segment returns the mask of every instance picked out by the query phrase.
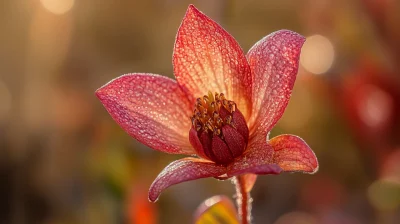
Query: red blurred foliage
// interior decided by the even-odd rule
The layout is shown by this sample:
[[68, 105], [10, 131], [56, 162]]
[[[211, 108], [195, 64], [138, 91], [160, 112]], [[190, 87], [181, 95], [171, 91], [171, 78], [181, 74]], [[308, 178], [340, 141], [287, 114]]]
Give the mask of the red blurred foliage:
[[158, 215], [157, 208], [156, 204], [149, 202], [147, 195], [147, 187], [139, 187], [136, 184], [135, 187], [132, 191], [128, 199], [127, 206], [127, 217], [128, 223], [133, 224], [156, 224]]
[[328, 176], [316, 175], [312, 180], [304, 185], [301, 190], [300, 197], [300, 202], [313, 210], [318, 211], [322, 211], [329, 210], [340, 207], [341, 204], [343, 204], [346, 197], [344, 187], [340, 183]]
[[400, 184], [400, 148], [399, 148], [388, 155], [387, 155], [381, 168], [380, 173], [381, 178], [389, 180]]
[[400, 109], [400, 85], [394, 77], [388, 70], [369, 59], [363, 59], [347, 77], [343, 80], [343, 90], [341, 95], [348, 120], [352, 126], [363, 140], [377, 143], [390, 142], [389, 138], [393, 138], [395, 133], [399, 134], [396, 128], [400, 123]]

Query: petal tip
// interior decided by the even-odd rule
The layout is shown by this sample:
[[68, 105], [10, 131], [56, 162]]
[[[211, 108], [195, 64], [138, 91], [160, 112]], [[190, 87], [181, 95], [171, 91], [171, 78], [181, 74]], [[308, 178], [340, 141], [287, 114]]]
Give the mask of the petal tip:
[[[102, 101], [104, 99], [109, 95], [109, 91], [113, 89], [113, 84], [115, 84], [122, 81], [130, 76], [134, 76], [134, 74], [125, 74], [111, 80], [107, 83], [102, 86], [95, 91], [95, 94], [98, 99]], [[141, 74], [137, 74], [135, 75], [139, 75]]]
[[213, 163], [206, 160], [188, 157], [186, 158], [174, 161], [167, 166], [156, 178], [151, 185], [149, 191], [148, 196], [149, 202], [156, 202], [159, 197], [163, 191], [173, 185], [188, 181], [209, 177], [222, 176], [226, 171], [225, 167], [217, 165]]
[[111, 83], [116, 79], [114, 79], [99, 88], [95, 91], [95, 95], [106, 108], [107, 108], [107, 102], [110, 97], [110, 89], [113, 89], [111, 88], [110, 87], [110, 83]]
[[274, 33], [279, 34], [283, 36], [290, 36], [295, 39], [297, 39], [300, 43], [300, 41], [304, 43], [306, 39], [304, 36], [294, 31], [286, 29], [281, 29], [283, 30], [279, 30]]
[[312, 165], [314, 165], [312, 170], [309, 172], [305, 172], [309, 174], [314, 174], [318, 172], [319, 168], [319, 163], [317, 158], [314, 152], [313, 151], [314, 157], [315, 163]]
[[157, 201], [159, 197], [160, 193], [158, 193], [154, 192], [153, 186], [152, 184], [149, 190], [148, 196], [148, 200], [153, 203], [157, 202]]
[[188, 10], [192, 10], [197, 8], [193, 5], [195, 4], [189, 4], [188, 9]]
[[187, 11], [188, 12], [196, 13], [200, 13], [200, 11], [193, 5], [195, 4], [189, 4]]
[[157, 182], [159, 182], [158, 176], [153, 182], [150, 187], [148, 193], [148, 200], [153, 203], [157, 202], [161, 194], [164, 189], [165, 188], [158, 186], [161, 185]]
[[106, 96], [104, 89], [104, 86], [103, 86], [99, 88], [95, 91], [95, 96], [101, 101], [103, 100], [101, 99], [105, 96]]

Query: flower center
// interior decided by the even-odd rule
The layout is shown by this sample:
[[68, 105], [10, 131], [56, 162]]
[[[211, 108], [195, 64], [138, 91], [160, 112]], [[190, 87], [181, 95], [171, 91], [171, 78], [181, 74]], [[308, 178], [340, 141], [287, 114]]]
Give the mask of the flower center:
[[216, 93], [214, 97], [210, 91], [207, 96], [206, 94], [201, 98], [197, 98], [193, 115], [191, 118], [193, 127], [198, 131], [202, 130], [219, 136], [223, 138], [222, 134], [221, 129], [224, 125], [230, 125], [232, 122], [232, 112], [235, 111], [236, 106], [234, 102], [226, 100], [223, 93]]
[[189, 135], [189, 139], [199, 156], [209, 159], [217, 163], [224, 164], [231, 162], [236, 157], [240, 156], [246, 148], [249, 136], [249, 132], [246, 121], [234, 102], [226, 99], [223, 93], [215, 93], [215, 95], [208, 91], [208, 94], [196, 100], [194, 107], [193, 116], [191, 117], [192, 125]]

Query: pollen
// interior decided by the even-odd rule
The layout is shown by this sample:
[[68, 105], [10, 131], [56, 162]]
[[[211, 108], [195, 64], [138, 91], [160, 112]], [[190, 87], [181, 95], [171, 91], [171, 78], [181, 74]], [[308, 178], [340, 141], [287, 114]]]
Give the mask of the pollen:
[[202, 132], [212, 133], [213, 135], [217, 135], [223, 138], [222, 134], [221, 129], [224, 125], [229, 125], [233, 126], [232, 121], [232, 113], [236, 110], [236, 106], [235, 102], [226, 99], [223, 93], [215, 92], [214, 96], [210, 90], [208, 94], [196, 99], [195, 106], [192, 117], [191, 118], [192, 124], [197, 132], [203, 131]]

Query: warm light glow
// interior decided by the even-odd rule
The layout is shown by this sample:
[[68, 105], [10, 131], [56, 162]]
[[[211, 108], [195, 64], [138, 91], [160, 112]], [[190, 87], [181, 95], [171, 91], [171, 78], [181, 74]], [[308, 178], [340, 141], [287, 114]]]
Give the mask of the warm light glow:
[[298, 88], [293, 91], [296, 93], [292, 95], [292, 99], [289, 104], [282, 118], [279, 123], [283, 128], [289, 130], [294, 129], [301, 130], [305, 128], [310, 124], [310, 120], [314, 117], [317, 112], [317, 110], [313, 101], [313, 97], [311, 92], [305, 88]]
[[368, 85], [363, 88], [364, 94], [364, 98], [360, 99], [358, 107], [358, 112], [363, 122], [370, 127], [379, 127], [385, 123], [388, 119], [392, 113], [393, 101], [392, 97], [388, 93], [384, 91], [380, 88], [374, 85]]
[[63, 14], [69, 11], [73, 6], [75, 1], [73, 0], [40, 0], [40, 1], [45, 9], [46, 8], [49, 11], [55, 14]]
[[300, 60], [301, 65], [309, 72], [316, 74], [320, 74], [324, 73], [328, 71], [332, 65], [334, 60], [334, 48], [330, 40], [323, 36], [319, 35], [312, 35], [314, 36], [307, 37], [306, 41], [302, 49]]
[[9, 112], [11, 108], [11, 104], [12, 100], [10, 91], [9, 90], [5, 84], [0, 79], [0, 116], [0, 120], [1, 120], [6, 117], [6, 116]]

